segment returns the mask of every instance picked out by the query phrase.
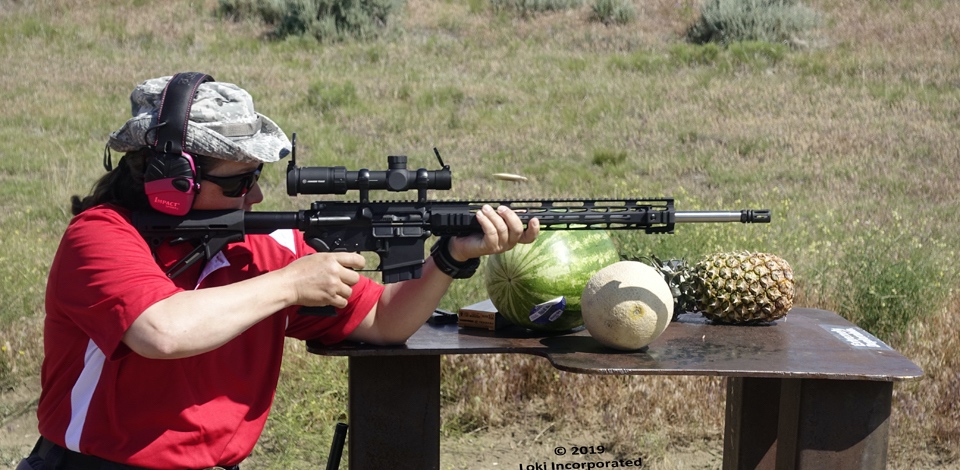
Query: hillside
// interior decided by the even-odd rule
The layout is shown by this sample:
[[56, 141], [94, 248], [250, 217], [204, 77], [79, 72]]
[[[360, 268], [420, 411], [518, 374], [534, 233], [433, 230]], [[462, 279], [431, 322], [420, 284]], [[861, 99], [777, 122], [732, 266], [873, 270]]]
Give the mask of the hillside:
[[[769, 226], [680, 226], [672, 236], [616, 235], [623, 256], [695, 257], [713, 251], [741, 249], [777, 253], [792, 263], [798, 278], [798, 305], [834, 310], [870, 330], [925, 369], [924, 379], [896, 385], [890, 447], [890, 468], [960, 468], [960, 299], [956, 291], [959, 269], [953, 261], [960, 241], [960, 2], [937, 0], [806, 1], [823, 17], [821, 28], [790, 44], [740, 43], [721, 48], [687, 44], [682, 34], [698, 17], [698, 0], [635, 0], [636, 18], [628, 24], [609, 26], [590, 20], [590, 5], [525, 17], [494, 11], [486, 0], [408, 0], [391, 18], [383, 35], [373, 40], [320, 43], [311, 38], [269, 39], [267, 24], [221, 18], [216, 0], [149, 2], [138, 0], [0, 0], [0, 240], [0, 467], [14, 464], [36, 438], [32, 417], [39, 392], [45, 275], [69, 215], [69, 196], [86, 193], [101, 174], [105, 138], [128, 118], [130, 91], [140, 80], [195, 69], [250, 90], [260, 111], [298, 138], [300, 164], [384, 169], [387, 155], [408, 154], [412, 166], [435, 167], [434, 146], [454, 172], [454, 190], [444, 198], [676, 197], [678, 209], [771, 208], [775, 219]], [[443, 462], [453, 468], [508, 468], [550, 452], [555, 442], [606, 445], [643, 456], [652, 468], [716, 468], [722, 443], [723, 381], [716, 378], [601, 378], [559, 373], [539, 358], [445, 358]], [[315, 468], [325, 457], [335, 421], [346, 419], [345, 362], [308, 355], [300, 343], [290, 342], [274, 411], [249, 468]], [[282, 164], [264, 170], [265, 211], [307, 207], [313, 197], [287, 197]], [[484, 297], [481, 280], [459, 281], [442, 305], [451, 310]], [[498, 171], [528, 176], [523, 186], [491, 178]]]

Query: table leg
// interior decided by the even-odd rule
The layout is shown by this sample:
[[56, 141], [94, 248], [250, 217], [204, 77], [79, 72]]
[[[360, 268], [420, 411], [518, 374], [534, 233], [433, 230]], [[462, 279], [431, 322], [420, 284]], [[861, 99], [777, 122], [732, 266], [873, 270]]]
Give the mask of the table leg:
[[780, 408], [781, 380], [770, 378], [731, 377], [727, 379], [724, 438], [723, 470], [758, 469], [775, 469], [777, 445], [778, 417]]
[[428, 356], [353, 356], [349, 358], [349, 465], [351, 470], [407, 469], [414, 470], [439, 470], [440, 396], [440, 356]]
[[777, 453], [777, 468], [786, 470], [835, 468], [864, 470], [886, 468], [887, 453], [893, 382], [873, 381], [810, 379], [785, 379], [781, 386], [779, 435]]

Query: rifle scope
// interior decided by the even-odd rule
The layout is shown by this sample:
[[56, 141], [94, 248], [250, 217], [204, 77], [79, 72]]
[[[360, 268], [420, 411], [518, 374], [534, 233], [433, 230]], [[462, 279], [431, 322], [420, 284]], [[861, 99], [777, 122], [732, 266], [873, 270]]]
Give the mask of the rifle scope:
[[369, 190], [384, 190], [398, 192], [415, 189], [424, 191], [430, 189], [447, 190], [451, 188], [452, 176], [450, 169], [445, 166], [438, 170], [428, 170], [421, 168], [417, 170], [407, 170], [407, 156], [388, 156], [388, 170], [372, 170], [364, 169], [353, 171], [342, 166], [326, 167], [297, 167], [293, 164], [287, 168], [287, 191], [290, 196], [301, 194], [344, 194], [349, 190], [359, 190], [364, 194]]

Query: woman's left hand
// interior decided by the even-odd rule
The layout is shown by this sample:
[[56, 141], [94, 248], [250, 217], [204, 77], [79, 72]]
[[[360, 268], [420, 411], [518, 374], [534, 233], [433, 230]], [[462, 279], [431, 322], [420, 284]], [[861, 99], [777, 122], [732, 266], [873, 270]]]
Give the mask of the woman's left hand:
[[518, 243], [528, 244], [533, 242], [539, 233], [539, 221], [535, 218], [529, 220], [525, 230], [522, 222], [515, 212], [506, 206], [500, 206], [495, 209], [489, 205], [484, 205], [482, 210], [477, 212], [476, 217], [484, 233], [452, 238], [450, 245], [450, 253], [453, 258], [459, 261], [464, 261], [486, 255], [505, 252], [511, 249]]

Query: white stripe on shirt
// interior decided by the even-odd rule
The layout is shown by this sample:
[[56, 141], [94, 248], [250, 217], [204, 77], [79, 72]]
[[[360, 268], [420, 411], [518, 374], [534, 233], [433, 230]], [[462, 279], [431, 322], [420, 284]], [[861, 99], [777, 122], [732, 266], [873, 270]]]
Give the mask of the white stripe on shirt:
[[66, 448], [79, 453], [79, 444], [86, 418], [93, 395], [100, 378], [105, 360], [105, 355], [96, 345], [91, 338], [88, 343], [84, 358], [84, 367], [71, 391], [71, 417], [65, 434]]
[[296, 256], [297, 252], [293, 230], [285, 229], [273, 231], [269, 236], [279, 243], [279, 244], [287, 249]]

